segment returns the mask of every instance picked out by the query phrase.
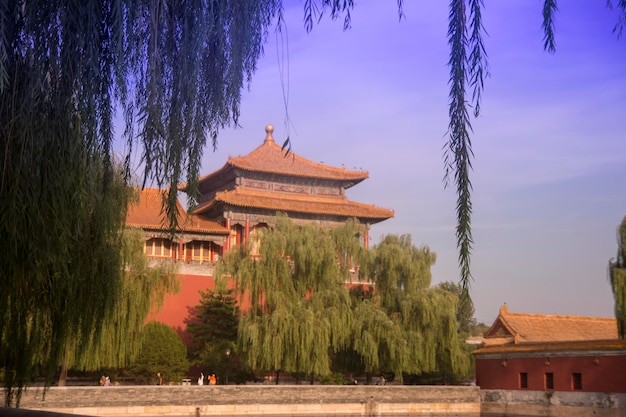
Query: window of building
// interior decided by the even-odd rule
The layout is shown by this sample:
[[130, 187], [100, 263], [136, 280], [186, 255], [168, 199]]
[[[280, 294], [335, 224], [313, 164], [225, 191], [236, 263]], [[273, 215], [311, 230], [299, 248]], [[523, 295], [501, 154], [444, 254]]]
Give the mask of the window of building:
[[519, 387], [523, 389], [528, 388], [528, 377], [527, 373], [524, 372], [519, 374]]
[[545, 373], [545, 379], [544, 383], [545, 387], [546, 390], [550, 390], [554, 389], [554, 380], [553, 373]]
[[172, 247], [171, 241], [164, 239], [161, 242], [161, 256], [170, 257], [171, 257], [171, 245]]
[[582, 374], [580, 373], [572, 373], [572, 388], [575, 390], [582, 390]]
[[145, 251], [146, 255], [151, 256], [158, 256], [160, 255], [161, 247], [159, 240], [156, 238], [151, 238], [145, 242]]

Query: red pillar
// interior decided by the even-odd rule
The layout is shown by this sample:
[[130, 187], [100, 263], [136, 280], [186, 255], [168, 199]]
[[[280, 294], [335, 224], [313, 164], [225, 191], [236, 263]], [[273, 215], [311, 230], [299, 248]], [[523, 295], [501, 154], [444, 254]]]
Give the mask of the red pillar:
[[248, 220], [246, 220], [245, 224], [245, 228], [244, 239], [242, 243], [245, 245], [247, 244], [250, 233], [250, 221]]
[[225, 219], [225, 227], [228, 229], [229, 233], [228, 233], [226, 241], [224, 245], [224, 251], [223, 255], [226, 255], [230, 249], [230, 242], [231, 236], [230, 238], [231, 223], [229, 218]]

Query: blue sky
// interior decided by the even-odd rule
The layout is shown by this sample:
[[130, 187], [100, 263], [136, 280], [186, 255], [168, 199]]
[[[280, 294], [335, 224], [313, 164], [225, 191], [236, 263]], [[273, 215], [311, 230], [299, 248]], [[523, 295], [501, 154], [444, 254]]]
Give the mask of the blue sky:
[[[486, 82], [481, 116], [473, 121], [473, 230], [475, 243], [472, 258], [472, 294], [478, 320], [491, 324], [503, 302], [514, 312], [613, 316], [613, 299], [607, 279], [607, 261], [617, 253], [615, 230], [626, 213], [626, 145], [624, 124], [626, 107], [626, 39], [618, 40], [612, 29], [617, 21], [617, 12], [606, 9], [604, 1], [580, 0], [562, 1], [556, 19], [557, 51], [555, 55], [542, 51], [541, 2], [524, 0], [486, 1], [484, 17], [491, 76]], [[372, 226], [373, 245], [385, 234], [410, 234], [415, 245], [428, 244], [438, 257], [432, 269], [433, 283], [458, 280], [454, 187], [444, 190], [442, 153], [448, 121], [448, 48], [446, 40], [448, 1], [404, 2], [405, 18], [399, 23], [395, 1], [359, 1], [352, 15], [352, 28], [344, 33], [341, 22], [324, 19], [307, 35], [303, 27], [303, 5], [301, 1], [288, 2], [285, 13], [287, 29], [282, 40], [271, 33], [249, 90], [242, 96], [240, 128], [224, 130], [218, 138], [218, 151], [205, 150], [202, 172], [206, 174], [222, 166], [229, 155], [246, 154], [263, 142], [265, 124], [274, 124], [277, 143], [290, 136], [294, 153], [320, 163], [369, 170], [370, 178], [347, 192], [350, 199], [395, 210], [395, 218]]]

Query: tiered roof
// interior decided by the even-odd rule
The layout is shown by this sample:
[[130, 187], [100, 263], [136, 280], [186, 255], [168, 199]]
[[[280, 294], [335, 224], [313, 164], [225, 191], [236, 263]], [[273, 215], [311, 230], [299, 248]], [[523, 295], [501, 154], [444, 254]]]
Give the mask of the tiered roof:
[[[147, 188], [139, 192], [139, 197], [137, 201], [129, 205], [127, 217], [126, 221], [126, 225], [132, 227], [139, 227], [145, 230], [163, 230], [166, 223], [165, 215], [162, 211], [162, 196], [163, 190], [151, 188]], [[229, 235], [229, 230], [216, 222], [204, 219], [198, 216], [188, 214], [179, 201], [177, 201], [177, 205], [179, 213], [179, 223], [181, 232], [202, 233], [207, 233], [225, 235]]]
[[200, 178], [197, 182], [201, 183], [208, 181], [229, 169], [236, 168], [247, 171], [313, 179], [322, 179], [344, 182], [344, 187], [348, 188], [359, 183], [369, 177], [368, 171], [350, 170], [330, 166], [309, 160], [293, 153], [287, 153], [280, 145], [276, 144], [273, 138], [273, 125], [266, 125], [266, 137], [261, 145], [245, 156], [229, 157], [225, 165], [219, 170]]
[[[300, 194], [245, 187], [237, 187], [233, 190], [217, 190], [212, 198], [199, 204], [192, 212], [197, 215], [218, 216], [224, 205], [245, 208], [252, 208], [274, 212], [278, 211], [296, 213], [337, 216], [346, 218], [353, 217], [369, 223], [376, 223], [395, 216], [393, 210], [351, 201], [342, 193], [332, 195]], [[236, 170], [253, 173], [269, 174], [275, 176], [332, 182], [339, 187], [348, 188], [369, 177], [368, 171], [357, 171], [333, 167], [312, 161], [292, 153], [287, 154], [273, 139], [273, 127], [269, 124], [266, 128], [266, 137], [262, 144], [246, 156], [229, 157], [227, 162], [221, 169], [199, 179], [199, 184], [209, 184], [217, 178], [231, 175]]]

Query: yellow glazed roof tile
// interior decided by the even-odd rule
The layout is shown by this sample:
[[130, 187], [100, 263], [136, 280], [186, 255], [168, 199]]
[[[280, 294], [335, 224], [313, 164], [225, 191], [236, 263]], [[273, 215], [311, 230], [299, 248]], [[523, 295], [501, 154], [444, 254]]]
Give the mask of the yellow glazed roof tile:
[[[162, 212], [162, 190], [151, 188], [147, 188], [139, 192], [139, 197], [137, 201], [129, 205], [126, 221], [127, 226], [158, 230], [163, 229], [166, 223], [164, 215]], [[177, 204], [179, 211], [179, 222], [181, 231], [204, 233], [227, 234], [229, 233], [228, 229], [213, 221], [203, 219], [197, 216], [187, 214], [178, 200]]]
[[[368, 171], [350, 170], [334, 167], [309, 160], [293, 153], [287, 153], [280, 145], [276, 144], [272, 135], [274, 126], [266, 125], [266, 138], [261, 145], [248, 154], [243, 156], [229, 157], [224, 167], [198, 179], [199, 184], [206, 181], [231, 167], [237, 168], [248, 171], [275, 174], [298, 177], [343, 181], [352, 186], [369, 177]], [[178, 189], [184, 189], [185, 185], [181, 185]]]
[[506, 343], [507, 340], [515, 343], [562, 342], [617, 339], [617, 324], [615, 318], [608, 318], [544, 314], [511, 313], [505, 304], [500, 310], [500, 314], [491, 327], [484, 335], [485, 345]]

